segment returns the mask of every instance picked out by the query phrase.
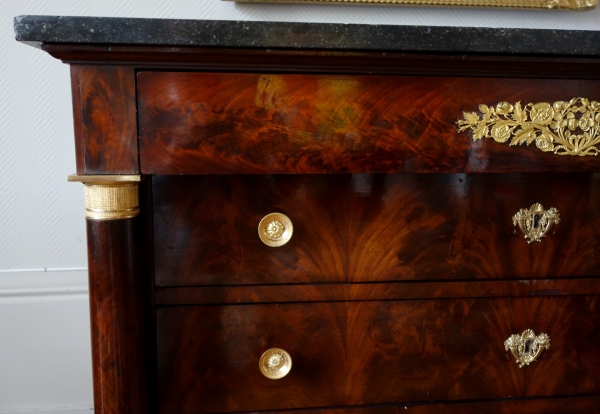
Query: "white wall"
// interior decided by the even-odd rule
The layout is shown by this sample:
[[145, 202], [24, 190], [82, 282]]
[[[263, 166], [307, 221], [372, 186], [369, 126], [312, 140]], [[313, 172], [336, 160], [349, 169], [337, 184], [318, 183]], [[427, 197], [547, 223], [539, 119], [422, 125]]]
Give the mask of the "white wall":
[[10, 275], [6, 273], [1, 275], [3, 284], [0, 290], [0, 413], [22, 412], [29, 412], [40, 407], [51, 408], [55, 412], [67, 412], [71, 414], [90, 413], [92, 397], [90, 363], [90, 339], [87, 331], [89, 314], [88, 310], [86, 272], [80, 271], [57, 271], [46, 274], [42, 272], [21, 272]]
[[78, 184], [67, 184], [65, 176], [75, 171], [70, 90], [68, 67], [40, 51], [13, 41], [12, 19], [15, 15], [28, 14], [147, 17], [202, 19], [298, 21], [353, 23], [537, 28], [600, 30], [600, 8], [590, 12], [573, 12], [430, 8], [409, 8], [239, 4], [213, 0], [0, 0], [0, 324], [0, 413], [43, 411], [47, 413], [89, 413], [92, 405], [87, 299], [83, 188]]

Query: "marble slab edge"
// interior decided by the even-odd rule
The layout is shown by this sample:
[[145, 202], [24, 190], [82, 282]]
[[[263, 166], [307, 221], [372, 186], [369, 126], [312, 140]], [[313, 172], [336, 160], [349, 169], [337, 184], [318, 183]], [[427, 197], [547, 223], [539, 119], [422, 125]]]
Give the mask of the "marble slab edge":
[[600, 31], [557, 30], [539, 29], [510, 29], [463, 27], [380, 25], [325, 23], [297, 23], [250, 21], [192, 20], [22, 15], [14, 18], [15, 39], [39, 48], [44, 44], [85, 44], [220, 47], [243, 48], [286, 48], [332, 50], [459, 53], [512, 54], [528, 54], [600, 57]]

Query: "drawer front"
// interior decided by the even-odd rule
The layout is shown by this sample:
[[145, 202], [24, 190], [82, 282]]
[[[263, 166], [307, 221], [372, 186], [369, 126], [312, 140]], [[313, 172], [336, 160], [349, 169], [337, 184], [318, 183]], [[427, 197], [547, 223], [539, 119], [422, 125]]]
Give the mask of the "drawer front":
[[[159, 398], [160, 413], [222, 412], [438, 401], [475, 400], [589, 394], [600, 392], [600, 317], [598, 296], [523, 298], [488, 300], [477, 299], [369, 302], [330, 302], [297, 304], [178, 307], [159, 309], [157, 317]], [[512, 334], [520, 334], [527, 329], [549, 334], [551, 346], [528, 365], [520, 368], [510, 351], [506, 351], [504, 343]], [[281, 348], [288, 352], [292, 360], [291, 372], [277, 381], [264, 377], [259, 370], [259, 357], [269, 348]]]
[[552, 103], [580, 96], [600, 101], [600, 82], [595, 80], [520, 79], [440, 77], [288, 74], [187, 73], [182, 72], [139, 72], [138, 77], [138, 102], [141, 172], [148, 174], [206, 174], [335, 173], [568, 171], [600, 171], [597, 157], [560, 156], [540, 151], [533, 142], [530, 146], [511, 146], [488, 139], [472, 142], [470, 133], [458, 133], [456, 121], [463, 118], [463, 112], [477, 112], [480, 104], [495, 105], [501, 102]]
[[404, 404], [396, 406], [381, 406], [365, 408], [308, 409], [304, 410], [282, 411], [271, 411], [270, 414], [480, 414], [484, 413], [505, 414], [593, 414], [597, 414], [600, 406], [600, 396], [584, 397], [569, 397], [503, 401], [489, 401], [462, 403], [434, 404], [429, 403], [421, 404]]
[[[593, 174], [511, 174], [503, 175], [427, 174], [363, 175], [270, 176], [213, 176], [153, 177], [153, 196], [156, 282], [160, 286], [183, 286], [410, 280], [428, 280], [517, 279], [600, 276], [600, 176]], [[535, 202], [558, 209], [560, 220], [539, 242], [528, 243], [520, 229], [513, 222], [513, 216], [521, 209], [531, 207]], [[260, 220], [271, 212], [282, 212], [292, 220], [294, 231], [288, 243], [279, 247], [270, 247], [262, 242], [257, 231]]]
[[[159, 309], [157, 313], [159, 410], [160, 414], [240, 411], [303, 407], [339, 406], [345, 403], [346, 316], [344, 303], [298, 304], [293, 306], [277, 305], [171, 308]], [[259, 372], [259, 357], [270, 348], [282, 348], [292, 355], [292, 374], [278, 380], [267, 379]]]

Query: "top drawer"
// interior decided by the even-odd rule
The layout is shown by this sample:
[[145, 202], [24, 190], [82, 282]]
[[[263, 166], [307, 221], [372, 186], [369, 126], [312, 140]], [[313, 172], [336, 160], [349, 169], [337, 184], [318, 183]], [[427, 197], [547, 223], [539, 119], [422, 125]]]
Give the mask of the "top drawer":
[[[477, 112], [480, 104], [493, 105], [502, 102], [520, 104], [566, 101], [578, 96], [600, 100], [600, 80], [580, 81], [570, 80], [393, 76], [289, 74], [257, 74], [166, 72], [139, 72], [138, 77], [138, 96], [141, 172], [148, 174], [271, 174], [284, 173], [437, 172], [600, 171], [598, 157], [561, 156], [535, 148], [537, 144], [512, 146], [489, 139], [472, 141], [470, 132], [458, 133], [456, 121], [463, 118], [463, 112]], [[578, 126], [572, 130], [574, 135], [586, 133]], [[586, 115], [579, 111], [574, 118]]]

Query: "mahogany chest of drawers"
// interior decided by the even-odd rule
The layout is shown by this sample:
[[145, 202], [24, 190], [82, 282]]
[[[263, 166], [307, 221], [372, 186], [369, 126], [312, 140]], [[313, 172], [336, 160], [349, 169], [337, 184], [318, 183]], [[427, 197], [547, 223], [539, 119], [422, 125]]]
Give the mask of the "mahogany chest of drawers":
[[96, 413], [225, 413], [254, 412], [350, 414], [385, 413], [567, 413], [600, 411], [600, 107], [600, 37], [599, 33], [478, 29], [29, 17], [15, 18], [18, 40], [34, 43], [71, 65], [77, 170], [71, 180], [85, 183], [88, 239], [95, 403]]

